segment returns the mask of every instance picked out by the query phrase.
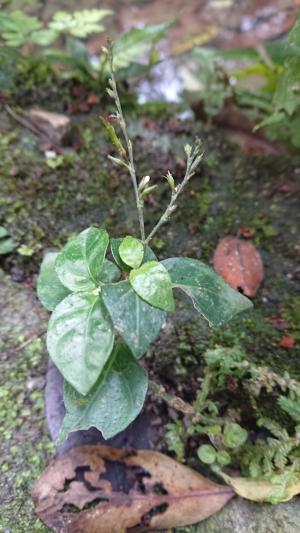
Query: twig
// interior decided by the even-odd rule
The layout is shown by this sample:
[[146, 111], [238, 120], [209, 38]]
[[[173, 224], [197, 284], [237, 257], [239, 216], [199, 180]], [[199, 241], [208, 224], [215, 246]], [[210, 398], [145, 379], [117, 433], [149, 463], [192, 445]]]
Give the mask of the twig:
[[6, 111], [14, 120], [27, 129], [31, 131], [36, 135], [40, 135], [40, 130], [33, 125], [32, 125], [30, 121], [27, 120], [13, 111], [8, 105], [5, 105], [5, 109]]
[[[200, 142], [198, 139], [196, 144], [193, 148], [188, 145], [185, 148], [187, 156], [187, 160], [186, 171], [184, 177], [182, 181], [177, 187], [171, 188], [171, 198], [169, 204], [161, 217], [150, 233], [145, 240], [145, 244], [148, 244], [150, 241], [160, 228], [160, 227], [168, 221], [171, 215], [176, 209], [176, 202], [178, 197], [181, 193], [189, 181], [191, 177], [195, 174], [196, 169], [201, 161], [203, 155], [200, 151]], [[173, 179], [171, 175], [169, 175]], [[168, 174], [167, 177], [168, 180]]]
[[120, 158], [108, 156], [114, 163], [125, 167], [129, 172], [134, 190], [140, 228], [141, 239], [144, 244], [148, 244], [163, 224], [167, 222], [173, 212], [176, 208], [176, 203], [177, 199], [195, 172], [202, 158], [199, 139], [196, 140], [195, 146], [186, 145], [185, 150], [187, 157], [187, 161], [185, 174], [180, 184], [175, 186], [174, 179], [170, 172], [167, 173], [166, 178], [171, 189], [171, 198], [169, 204], [157, 223], [146, 238], [145, 234], [143, 208], [144, 204], [143, 198], [153, 190], [156, 186], [148, 186], [150, 176], [145, 176], [138, 185], [134, 161], [132, 143], [128, 135], [127, 128], [122, 109], [118, 93], [113, 64], [113, 51], [112, 44], [108, 43], [108, 49], [104, 49], [108, 56], [110, 68], [109, 88], [107, 90], [108, 94], [114, 99], [116, 107], [116, 113], [114, 116], [119, 122], [126, 144], [127, 150], [123, 147], [121, 142], [115, 134], [113, 127], [106, 123], [106, 128], [111, 137], [113, 143], [119, 152]]
[[58, 144], [53, 141], [50, 137], [46, 130], [42, 128], [37, 125], [32, 124], [31, 120], [30, 119], [26, 119], [23, 115], [15, 113], [8, 105], [5, 105], [5, 109], [8, 114], [18, 123], [22, 126], [30, 131], [38, 137], [41, 138], [43, 142], [50, 142], [54, 149], [58, 150], [59, 148]]
[[143, 201], [140, 194], [138, 187], [135, 167], [133, 153], [132, 143], [128, 135], [126, 124], [123, 113], [117, 89], [116, 81], [114, 73], [113, 62], [113, 56], [112, 45], [110, 44], [108, 48], [108, 53], [110, 68], [110, 86], [112, 90], [117, 109], [117, 117], [119, 121], [124, 137], [126, 143], [128, 154], [128, 164], [126, 165], [129, 171], [134, 190], [138, 215], [140, 229], [141, 239], [145, 243], [145, 231], [144, 227], [143, 206]]
[[18, 352], [22, 350], [27, 346], [33, 342], [37, 339], [42, 337], [46, 332], [46, 330], [44, 330], [39, 333], [34, 335], [25, 341], [14, 350], [16, 352]]
[[176, 396], [168, 393], [163, 385], [159, 384], [152, 380], [149, 380], [149, 388], [154, 394], [162, 399], [171, 407], [185, 414], [193, 415], [195, 412], [193, 406]]

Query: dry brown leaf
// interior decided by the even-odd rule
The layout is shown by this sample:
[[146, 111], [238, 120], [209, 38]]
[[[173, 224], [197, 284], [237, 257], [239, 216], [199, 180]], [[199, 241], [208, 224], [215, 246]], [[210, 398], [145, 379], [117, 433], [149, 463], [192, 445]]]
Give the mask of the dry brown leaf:
[[281, 479], [277, 484], [267, 480], [259, 479], [254, 479], [238, 477], [231, 477], [223, 473], [221, 475], [225, 482], [233, 488], [238, 495], [246, 499], [257, 502], [264, 502], [279, 503], [288, 501], [300, 493], [300, 478], [294, 484], [284, 487]]
[[252, 298], [256, 293], [259, 286], [263, 279], [264, 275], [263, 264], [259, 253], [253, 245], [247, 241], [230, 236], [227, 236], [219, 242], [214, 254], [214, 268], [224, 279], [230, 286], [241, 291], [245, 295]]
[[232, 130], [228, 129], [226, 133], [228, 138], [231, 142], [236, 144], [240, 146], [244, 154], [249, 155], [257, 156], [272, 155], [279, 155], [283, 150], [279, 146], [265, 138], [261, 136], [252, 133], [248, 133], [244, 131]]
[[150, 529], [165, 529], [199, 522], [221, 509], [234, 494], [231, 488], [214, 483], [193, 470], [158, 452], [148, 451], [130, 452], [105, 446], [81, 446], [71, 450], [65, 455], [53, 461], [37, 481], [32, 492], [37, 515], [55, 532], [64, 533], [121, 533], [139, 525], [145, 526]]
[[41, 135], [43, 135], [50, 141], [54, 144], [61, 144], [66, 136], [70, 133], [71, 129], [71, 122], [69, 118], [65, 115], [57, 113], [47, 111], [40, 109], [32, 109], [26, 113], [26, 116], [33, 125]]
[[186, 36], [182, 39], [176, 42], [171, 48], [171, 54], [178, 55], [183, 54], [189, 51], [196, 46], [202, 46], [210, 41], [217, 36], [219, 32], [219, 27], [212, 25], [204, 25], [198, 33]]

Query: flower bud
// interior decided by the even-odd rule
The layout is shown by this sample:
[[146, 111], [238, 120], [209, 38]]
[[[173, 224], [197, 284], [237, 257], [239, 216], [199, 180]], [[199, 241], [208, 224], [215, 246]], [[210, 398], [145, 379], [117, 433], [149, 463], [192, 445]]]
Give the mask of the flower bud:
[[150, 181], [150, 176], [146, 175], [148, 176], [144, 176], [140, 182], [138, 188], [140, 192], [142, 192], [148, 184]]
[[141, 198], [143, 198], [149, 194], [157, 188], [157, 185], [153, 185], [153, 186], [148, 187], [144, 189], [141, 193]]
[[175, 184], [174, 179], [171, 173], [170, 172], [169, 170], [166, 175], [167, 176], [165, 176], [172, 191], [176, 190], [175, 189]]

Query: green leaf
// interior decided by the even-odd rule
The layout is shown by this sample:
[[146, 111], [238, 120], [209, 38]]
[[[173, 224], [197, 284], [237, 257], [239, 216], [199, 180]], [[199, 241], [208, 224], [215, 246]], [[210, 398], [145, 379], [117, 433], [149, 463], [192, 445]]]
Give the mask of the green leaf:
[[285, 396], [280, 396], [277, 401], [280, 408], [286, 412], [294, 421], [299, 423], [300, 421], [300, 401], [298, 397], [294, 400]]
[[225, 446], [229, 447], [230, 448], [234, 448], [238, 447], [242, 445], [246, 442], [248, 435], [247, 431], [238, 424], [233, 422], [230, 422], [225, 425], [223, 437], [224, 442]]
[[105, 439], [111, 438], [127, 427], [136, 417], [141, 410], [145, 399], [148, 383], [147, 374], [138, 364], [126, 346], [117, 344], [100, 378], [88, 395], [84, 397], [78, 394], [69, 384], [65, 382], [64, 397], [66, 413], [58, 439], [59, 443], [63, 442], [69, 433], [76, 430], [82, 430], [94, 427], [100, 430]]
[[226, 466], [230, 464], [231, 462], [231, 457], [229, 453], [225, 450], [221, 450], [217, 452], [217, 454], [216, 458], [218, 463], [222, 466]]
[[39, 30], [32, 33], [31, 36], [30, 40], [34, 43], [41, 46], [47, 46], [52, 43], [57, 39], [59, 35], [56, 31], [49, 29], [41, 29], [43, 30]]
[[214, 326], [218, 326], [227, 321], [237, 314], [252, 307], [252, 302], [238, 292], [231, 288], [214, 270], [198, 260], [182, 257], [184, 258], [173, 258], [162, 261], [162, 263], [169, 272], [172, 280], [173, 287], [182, 289], [191, 299], [196, 310]]
[[52, 312], [55, 308], [70, 292], [60, 281], [55, 270], [55, 263], [58, 253], [59, 252], [48, 252], [45, 256], [42, 262], [39, 275], [37, 281], [37, 294], [40, 301], [44, 307]]
[[72, 291], [84, 291], [92, 289], [99, 285], [102, 267], [109, 241], [108, 233], [104, 230], [91, 227], [83, 231], [72, 240], [66, 244], [59, 254], [56, 260], [56, 271], [61, 282]]
[[152, 249], [147, 245], [144, 248], [144, 254], [142, 264], [152, 261], [157, 261], [157, 258]]
[[119, 247], [123, 239], [122, 238], [118, 238], [114, 239], [114, 238], [110, 240], [111, 249], [113, 257], [118, 266], [122, 269], [122, 271], [128, 272], [132, 269], [131, 268], [123, 262], [120, 256], [119, 251]]
[[132, 63], [136, 62], [142, 58], [145, 54], [151, 50], [153, 44], [157, 42], [163, 38], [167, 29], [174, 23], [174, 19], [161, 24], [151, 25], [146, 25], [142, 28], [134, 28], [123, 34], [114, 42], [113, 50], [114, 58], [114, 66], [116, 70], [122, 69], [127, 67]]
[[156, 337], [160, 330], [165, 320], [165, 313], [143, 301], [135, 292], [128, 281], [123, 281], [114, 285], [107, 285], [101, 289], [101, 293], [103, 301], [110, 315], [115, 328], [126, 343], [136, 358], [142, 356], [150, 344]]
[[3, 255], [12, 252], [16, 246], [16, 244], [9, 236], [8, 238], [4, 238], [0, 240], [0, 255]]
[[16, 245], [16, 244], [13, 240], [13, 239], [9, 237], [9, 234], [7, 230], [4, 226], [0, 226], [0, 255], [3, 255], [9, 253], [15, 249]]
[[[118, 238], [116, 239], [111, 239], [110, 241], [112, 254], [115, 260], [118, 265], [123, 271], [128, 272], [132, 269], [131, 268], [126, 264], [122, 260], [119, 253], [119, 247], [123, 240], [123, 238]], [[151, 248], [147, 245], [144, 248], [144, 254], [142, 263], [148, 262], [151, 261], [157, 261], [157, 259], [154, 253]]]
[[91, 76], [92, 68], [91, 64], [90, 55], [86, 46], [84, 43], [74, 38], [68, 37], [66, 45], [68, 53], [70, 54], [70, 58], [74, 60], [74, 66], [83, 70]]
[[58, 32], [66, 32], [76, 37], [84, 38], [92, 33], [104, 31], [103, 25], [98, 23], [104, 18], [112, 13], [112, 11], [108, 9], [85, 9], [80, 11], [76, 11], [71, 14], [64, 11], [59, 11], [54, 14], [53, 19], [49, 24], [49, 28], [50, 28]]
[[41, 29], [42, 25], [36, 17], [32, 17], [25, 14], [19, 10], [14, 10], [10, 14], [0, 13], [0, 32], [2, 33], [1, 37], [5, 40], [7, 45], [16, 47], [22, 45], [31, 40], [31, 35], [32, 33]]
[[119, 249], [119, 254], [123, 262], [127, 265], [135, 269], [141, 265], [143, 259], [144, 253], [144, 247], [143, 243], [139, 240], [130, 236], [126, 236], [120, 244]]
[[4, 226], [0, 226], [0, 239], [4, 238], [2, 237], [7, 237], [9, 235], [8, 231]]
[[197, 453], [198, 456], [201, 461], [206, 464], [212, 464], [216, 461], [217, 453], [215, 449], [212, 445], [202, 445], [198, 448]]
[[55, 309], [48, 324], [47, 341], [47, 346], [50, 356], [66, 380], [81, 394], [86, 395], [97, 380], [103, 369], [113, 348], [114, 338], [113, 326], [107, 311], [98, 295], [82, 293], [68, 295]]
[[134, 290], [140, 297], [151, 305], [165, 311], [174, 311], [175, 307], [173, 295], [171, 279], [169, 274], [165, 267], [160, 263], [156, 261], [152, 261], [145, 263], [138, 269], [132, 270], [129, 275], [129, 280]]
[[100, 276], [100, 282], [105, 284], [108, 283], [114, 283], [119, 281], [121, 276], [121, 273], [118, 267], [112, 262], [106, 259], [104, 259], [103, 265]]

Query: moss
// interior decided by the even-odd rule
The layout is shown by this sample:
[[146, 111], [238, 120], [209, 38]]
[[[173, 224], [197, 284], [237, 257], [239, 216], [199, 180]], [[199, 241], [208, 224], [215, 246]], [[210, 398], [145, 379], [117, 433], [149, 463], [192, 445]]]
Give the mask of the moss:
[[158, 101], [148, 102], [142, 104], [133, 106], [131, 110], [131, 118], [146, 117], [149, 119], [168, 120], [177, 113], [180, 109], [179, 104], [172, 104], [167, 102]]
[[300, 334], [299, 330], [300, 318], [300, 299], [297, 297], [292, 297], [285, 302], [285, 305], [282, 306], [281, 311], [282, 316], [287, 322], [291, 333], [296, 341], [300, 343]]
[[41, 335], [45, 328], [46, 316], [35, 302], [35, 295], [27, 289], [22, 289], [1, 274], [1, 301], [7, 302], [5, 310], [1, 309], [0, 326], [2, 359], [0, 385], [0, 429], [1, 433], [0, 460], [1, 497], [0, 502], [0, 530], [19, 533], [30, 532], [45, 532], [49, 530], [34, 516], [31, 495], [32, 485], [44, 468], [53, 454], [54, 448], [45, 430], [44, 413], [44, 378], [46, 362], [44, 341]]

